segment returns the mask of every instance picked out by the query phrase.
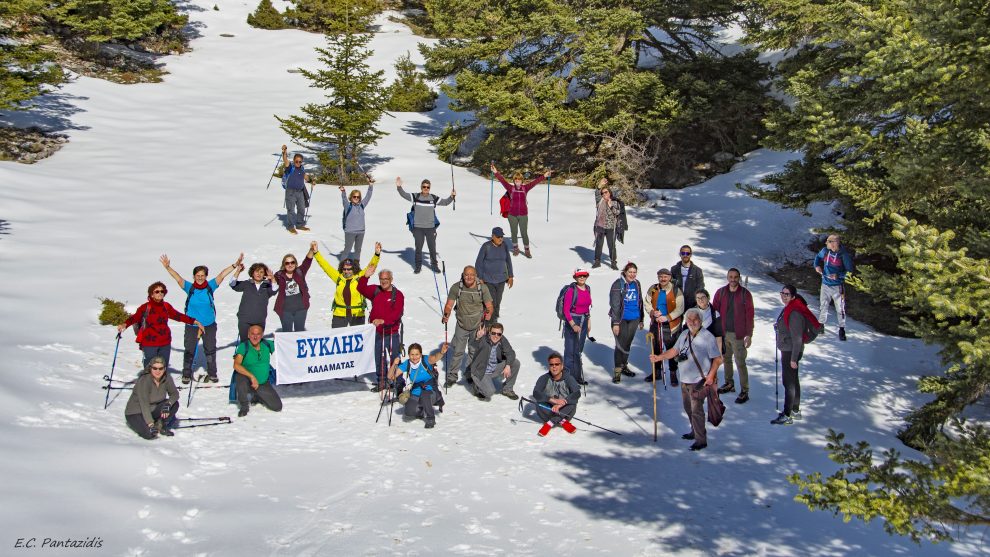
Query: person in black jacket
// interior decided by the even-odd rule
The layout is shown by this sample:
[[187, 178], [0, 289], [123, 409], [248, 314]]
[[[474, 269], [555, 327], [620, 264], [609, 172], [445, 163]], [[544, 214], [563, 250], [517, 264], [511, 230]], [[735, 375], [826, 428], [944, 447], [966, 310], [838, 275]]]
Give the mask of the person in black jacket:
[[255, 263], [250, 266], [248, 273], [250, 280], [237, 280], [244, 267], [241, 263], [229, 283], [232, 289], [242, 293], [242, 295], [237, 314], [238, 320], [238, 329], [240, 342], [245, 342], [248, 337], [248, 328], [253, 325], [259, 325], [264, 329], [266, 324], [269, 300], [278, 292], [278, 286], [270, 269], [264, 263]]
[[672, 280], [684, 293], [685, 310], [689, 309], [696, 306], [695, 296], [698, 291], [705, 289], [704, 276], [701, 268], [692, 262], [693, 249], [688, 245], [682, 245], [679, 251], [680, 261], [671, 267]]
[[519, 373], [521, 365], [508, 339], [503, 336], [504, 327], [498, 323], [492, 323], [486, 336], [484, 326], [480, 327], [473, 340], [474, 348], [474, 354], [468, 366], [476, 396], [483, 401], [490, 401], [492, 396], [496, 391], [494, 379], [500, 376], [504, 382], [500, 393], [511, 400], [518, 400], [518, 395], [512, 390]]
[[493, 300], [493, 312], [490, 318], [492, 322], [498, 321], [500, 306], [506, 285], [511, 289], [514, 283], [512, 262], [509, 248], [504, 239], [504, 231], [500, 226], [492, 229], [491, 240], [482, 245], [477, 256], [475, 266], [481, 284], [487, 285]]
[[538, 379], [533, 389], [533, 398], [537, 403], [536, 410], [544, 424], [538, 432], [539, 436], [546, 436], [555, 425], [560, 425], [567, 433], [574, 433], [576, 429], [569, 420], [575, 416], [577, 403], [580, 396], [580, 387], [575, 379], [564, 369], [562, 356], [558, 353], [554, 352], [549, 355], [548, 360], [549, 373], [545, 374]]

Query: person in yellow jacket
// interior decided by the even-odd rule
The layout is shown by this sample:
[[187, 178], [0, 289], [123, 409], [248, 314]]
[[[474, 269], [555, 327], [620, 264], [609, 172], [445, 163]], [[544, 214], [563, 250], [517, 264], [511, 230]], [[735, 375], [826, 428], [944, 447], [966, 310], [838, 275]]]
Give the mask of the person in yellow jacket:
[[[683, 315], [685, 311], [685, 304], [683, 292], [672, 280], [672, 274], [668, 269], [663, 268], [658, 271], [658, 282], [650, 287], [647, 291], [647, 298], [651, 304], [649, 334], [652, 335], [653, 351], [656, 355], [664, 352], [672, 346], [678, 337]], [[648, 374], [645, 380], [649, 382], [658, 379], [663, 379], [663, 362], [655, 362], [653, 374]], [[677, 369], [677, 359], [672, 359], [668, 362], [670, 374], [670, 386], [678, 386]]]
[[[336, 289], [332, 307], [332, 327], [335, 328], [365, 324], [365, 299], [357, 290], [358, 279], [363, 275], [363, 270], [356, 270], [354, 262], [350, 259], [345, 259], [339, 263], [339, 268], [332, 267], [318, 250], [317, 242], [313, 241], [311, 244], [316, 262], [336, 285]], [[375, 243], [375, 254], [370, 261], [368, 267], [375, 267], [379, 262], [382, 247], [380, 243]]]

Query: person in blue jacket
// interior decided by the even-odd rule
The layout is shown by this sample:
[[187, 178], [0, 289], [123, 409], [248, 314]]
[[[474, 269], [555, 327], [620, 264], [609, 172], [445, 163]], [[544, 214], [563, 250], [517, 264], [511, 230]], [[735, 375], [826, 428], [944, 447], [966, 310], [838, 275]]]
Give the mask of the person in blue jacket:
[[404, 404], [404, 421], [410, 421], [420, 418], [425, 418], [425, 428], [433, 428], [436, 422], [435, 417], [434, 405], [443, 406], [443, 399], [438, 387], [438, 372], [435, 366], [449, 348], [446, 342], [441, 345], [441, 350], [430, 355], [425, 363], [422, 357], [422, 348], [420, 344], [416, 343], [411, 344], [407, 351], [408, 359], [404, 362], [398, 357], [394, 359], [388, 373], [389, 380], [394, 381], [401, 375], [403, 379], [402, 393], [399, 397]]
[[846, 322], [846, 315], [844, 281], [854, 271], [854, 265], [850, 254], [840, 243], [840, 237], [835, 234], [827, 236], [826, 245], [816, 256], [813, 264], [815, 269], [822, 277], [822, 283], [820, 293], [820, 309], [818, 318], [823, 328], [829, 315], [829, 305], [834, 301], [838, 318], [838, 335], [841, 342], [846, 340], [845, 326]]
[[497, 322], [500, 311], [500, 306], [506, 285], [511, 289], [514, 282], [512, 263], [509, 248], [504, 239], [504, 231], [500, 226], [492, 229], [491, 240], [482, 245], [477, 256], [475, 266], [481, 284], [487, 284], [493, 300], [493, 312], [490, 318], [490, 322]]

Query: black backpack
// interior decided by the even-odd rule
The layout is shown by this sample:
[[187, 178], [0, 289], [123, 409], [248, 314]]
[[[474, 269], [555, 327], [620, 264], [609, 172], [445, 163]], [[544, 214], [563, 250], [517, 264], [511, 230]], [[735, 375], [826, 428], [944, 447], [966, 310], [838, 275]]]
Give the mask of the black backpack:
[[[569, 308], [572, 312], [577, 302], [578, 295], [577, 282], [573, 282], [568, 285], [565, 285], [560, 291], [557, 298], [555, 308], [559, 320], [563, 321], [565, 320], [564, 309], [564, 298], [568, 289], [573, 288], [573, 293], [571, 299]], [[589, 293], [590, 295], [590, 286], [585, 285]]]
[[[214, 289], [210, 286], [209, 281], [206, 281], [206, 289], [208, 294], [208, 298], [210, 303], [211, 308], [215, 313], [214, 294]], [[191, 288], [189, 293], [188, 293], [184, 308], [184, 313], [188, 314], [188, 307], [191, 300], [193, 294], [196, 290], [195, 288]]]

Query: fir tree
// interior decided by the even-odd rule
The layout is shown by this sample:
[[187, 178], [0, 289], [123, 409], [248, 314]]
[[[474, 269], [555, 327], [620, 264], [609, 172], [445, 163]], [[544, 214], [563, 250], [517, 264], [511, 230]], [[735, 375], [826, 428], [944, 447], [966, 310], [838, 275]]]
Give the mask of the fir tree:
[[373, 18], [381, 9], [381, 4], [379, 0], [293, 0], [294, 7], [286, 11], [285, 17], [298, 27], [309, 30], [333, 34], [351, 31], [358, 32], [366, 32]]
[[386, 92], [387, 103], [386, 107], [388, 111], [407, 112], [423, 112], [433, 110], [437, 95], [426, 83], [424, 74], [418, 71], [408, 52], [404, 55], [399, 57], [395, 64], [396, 72], [396, 79], [388, 88]]
[[384, 110], [384, 71], [371, 72], [367, 62], [372, 52], [367, 48], [372, 36], [366, 33], [348, 32], [337, 35], [326, 35], [327, 49], [317, 48], [323, 67], [316, 71], [301, 70], [312, 86], [324, 90], [327, 102], [307, 104], [301, 108], [302, 114], [281, 118], [276, 116], [282, 130], [297, 142], [304, 143], [325, 155], [320, 160], [332, 160], [342, 184], [347, 183], [350, 173], [357, 170], [357, 159], [362, 149], [386, 135], [376, 126]]
[[889, 532], [939, 540], [951, 537], [953, 526], [990, 526], [990, 447], [985, 430], [958, 421], [967, 407], [990, 393], [990, 151], [990, 130], [985, 95], [990, 85], [990, 60], [982, 49], [990, 32], [985, 3], [971, 0], [855, 0], [836, 4], [811, 0], [758, 0], [749, 37], [763, 49], [786, 49], [791, 55], [781, 62], [778, 86], [797, 101], [768, 118], [771, 147], [805, 150], [805, 157], [769, 181], [776, 187], [753, 194], [801, 208], [818, 201], [835, 202], [841, 210], [844, 241], [857, 248], [861, 258], [878, 264], [862, 266], [855, 284], [904, 312], [903, 329], [941, 347], [945, 373], [923, 379], [918, 387], [936, 398], [910, 414], [899, 439], [925, 453], [927, 460], [904, 459], [890, 452], [876, 465], [867, 444], [847, 445], [837, 433], [830, 438], [830, 455], [842, 468], [828, 479], [817, 474], [793, 480], [801, 487], [800, 499], [812, 507], [866, 520], [882, 517]]
[[261, 0], [253, 13], [248, 15], [247, 19], [247, 23], [253, 27], [273, 30], [282, 29], [286, 27], [284, 16], [272, 5], [271, 0]]
[[49, 13], [56, 23], [65, 27], [88, 42], [93, 43], [106, 42], [114, 40], [134, 40], [149, 36], [167, 28], [181, 27], [188, 21], [187, 16], [178, 14], [172, 2], [158, 0], [61, 0]]
[[26, 29], [30, 29], [24, 20], [38, 13], [42, 5], [28, 0], [21, 2], [4, 3], [0, 8], [0, 109], [6, 110], [24, 108], [22, 104], [61, 82], [65, 78], [62, 70], [54, 61], [52, 55], [42, 49], [38, 41], [29, 37]]

